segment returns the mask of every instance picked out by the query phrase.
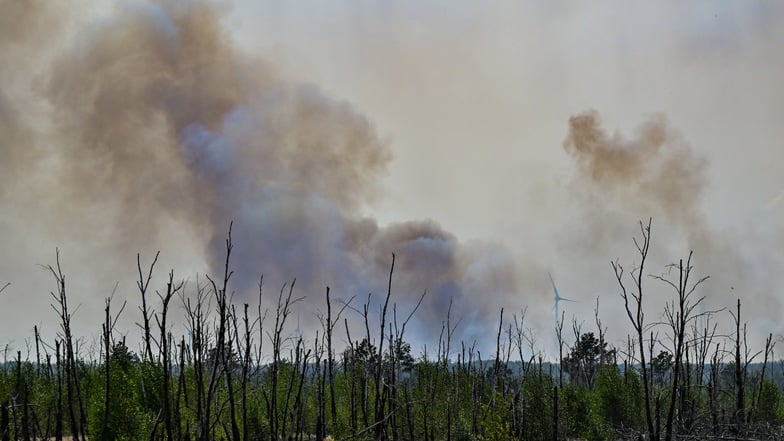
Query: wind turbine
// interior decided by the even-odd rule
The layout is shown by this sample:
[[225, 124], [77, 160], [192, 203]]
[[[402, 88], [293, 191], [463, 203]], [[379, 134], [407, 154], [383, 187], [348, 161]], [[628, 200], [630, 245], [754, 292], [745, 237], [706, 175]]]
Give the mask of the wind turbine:
[[554, 294], [554, 305], [555, 319], [556, 327], [559, 319], [559, 310], [558, 305], [560, 301], [573, 302], [577, 302], [560, 296], [550, 272], [548, 272], [548, 276], [551, 282], [553, 288]]

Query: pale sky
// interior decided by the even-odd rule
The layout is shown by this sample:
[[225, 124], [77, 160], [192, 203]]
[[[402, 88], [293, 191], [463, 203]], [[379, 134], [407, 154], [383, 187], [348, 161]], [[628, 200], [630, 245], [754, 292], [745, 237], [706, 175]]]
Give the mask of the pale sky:
[[[636, 219], [654, 216], [655, 273], [694, 247], [681, 228], [660, 217], [625, 205], [621, 195], [604, 204], [578, 177], [576, 162], [564, 148], [571, 116], [595, 109], [609, 138], [634, 139], [641, 124], [662, 115], [675, 142], [699, 158], [702, 188], [694, 208], [722, 250], [732, 249], [744, 283], [702, 267], [697, 270], [714, 278], [705, 286], [710, 308], [729, 307], [738, 295], [744, 296], [752, 337], [783, 333], [781, 292], [775, 292], [784, 262], [784, 173], [780, 172], [784, 161], [784, 7], [776, 2], [703, 1], [623, 2], [538, 1], [522, 2], [377, 2], [339, 1], [288, 2], [266, 1], [224, 1], [223, 30], [244, 57], [259, 61], [289, 84], [307, 84], [337, 103], [346, 103], [370, 123], [392, 157], [380, 173], [379, 191], [358, 208], [362, 215], [375, 218], [381, 226], [403, 221], [432, 219], [462, 243], [499, 246], [511, 253], [519, 271], [518, 290], [490, 303], [515, 312], [528, 305], [530, 327], [540, 335], [542, 349], [551, 350], [552, 303], [546, 271], [551, 271], [563, 296], [583, 301], [563, 307], [591, 330], [596, 296], [601, 294], [600, 314], [618, 343], [628, 330], [609, 261], [620, 258], [632, 267]], [[191, 280], [209, 270], [199, 225], [178, 226], [175, 215], [162, 221], [162, 240], [119, 251], [111, 240], [88, 246], [81, 230], [59, 225], [31, 201], [40, 196], [20, 184], [12, 196], [2, 195], [0, 285], [12, 284], [0, 297], [0, 345], [11, 340], [16, 347], [32, 334], [33, 323], [54, 329], [47, 291], [53, 286], [36, 264], [53, 262], [54, 247], [60, 247], [67, 267], [74, 269], [74, 301], [83, 304], [80, 323], [86, 335], [99, 334], [102, 300], [119, 279], [118, 296], [130, 298], [128, 333], [135, 333], [135, 252], [151, 257], [157, 249], [162, 249], [161, 277], [171, 267]], [[116, 11], [84, 3], [85, 13], [64, 13], [67, 40], [38, 47], [41, 54], [79, 53], [79, 44]], [[1, 64], [2, 95], [24, 97], [24, 105], [10, 106], [12, 114], [37, 115], [39, 85]], [[0, 56], [30, 64], [39, 77], [47, 77], [49, 56], [5, 50], [0, 42]], [[35, 139], [58, 139], [55, 119], [29, 124], [44, 133]], [[666, 298], [657, 292], [650, 312], [655, 317]], [[435, 338], [424, 325], [418, 337], [435, 347]], [[487, 323], [465, 324], [474, 338]], [[593, 229], [604, 213], [612, 227]], [[119, 11], [135, 10], [134, 2], [124, 2]], [[14, 146], [0, 143], [5, 154]]]

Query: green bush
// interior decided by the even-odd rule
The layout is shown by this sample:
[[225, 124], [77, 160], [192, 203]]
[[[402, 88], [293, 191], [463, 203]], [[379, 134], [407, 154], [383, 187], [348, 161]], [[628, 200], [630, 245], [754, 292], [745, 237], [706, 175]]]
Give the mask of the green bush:
[[758, 401], [754, 414], [754, 420], [773, 424], [777, 424], [782, 421], [780, 403], [781, 405], [781, 394], [776, 384], [769, 380], [763, 382]]
[[[139, 383], [140, 373], [135, 360], [126, 358], [127, 352], [116, 346], [110, 361], [109, 402], [108, 413], [105, 408], [105, 386], [93, 388], [95, 392], [90, 395], [88, 414], [88, 435], [90, 439], [99, 439], [103, 441], [137, 441], [146, 440], [152, 425], [151, 417], [142, 407]], [[95, 375], [103, 380], [103, 369], [101, 375]], [[104, 422], [106, 418], [105, 431], [104, 433]], [[98, 381], [98, 377], [93, 380]]]

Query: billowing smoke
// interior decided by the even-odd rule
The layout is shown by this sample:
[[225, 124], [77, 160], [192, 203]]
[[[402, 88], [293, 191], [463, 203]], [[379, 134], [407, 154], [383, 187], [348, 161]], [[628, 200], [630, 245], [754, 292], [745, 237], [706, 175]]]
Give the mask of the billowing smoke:
[[[552, 299], [545, 272], [553, 270], [556, 280], [605, 281], [610, 303], [618, 305], [608, 260], [632, 248], [631, 239], [637, 219], [654, 217], [654, 245], [660, 267], [694, 248], [698, 273], [712, 275], [711, 307], [728, 306], [736, 292], [753, 292], [770, 301], [772, 291], [761, 280], [773, 267], [751, 266], [731, 234], [717, 230], [703, 212], [707, 163], [660, 117], [650, 118], [629, 138], [606, 131], [594, 111], [571, 117], [563, 149], [574, 160], [575, 172], [567, 192], [574, 202], [562, 224], [564, 233], [551, 240], [559, 252], [512, 251], [500, 245], [462, 241], [431, 219], [381, 225], [365, 212], [370, 202], [385, 196], [380, 185], [392, 158], [392, 146], [353, 105], [325, 96], [316, 86], [294, 82], [270, 65], [239, 50], [223, 24], [221, 6], [210, 1], [161, 0], [135, 3], [80, 18], [46, 0], [0, 0], [0, 188], [2, 247], [9, 252], [0, 259], [0, 284], [10, 280], [14, 288], [3, 295], [20, 306], [28, 300], [12, 291], [23, 285], [14, 262], [51, 263], [53, 247], [62, 246], [66, 267], [87, 267], [83, 275], [101, 281], [75, 290], [87, 306], [108, 295], [117, 277], [128, 280], [120, 292], [132, 298], [135, 254], [163, 250], [161, 273], [174, 266], [180, 278], [205, 270], [199, 266], [181, 268], [172, 255], [198, 253], [214, 276], [222, 271], [227, 229], [234, 220], [233, 286], [237, 301], [254, 301], [258, 279], [263, 273], [268, 301], [285, 282], [297, 278], [297, 295], [308, 295], [305, 328], [328, 285], [336, 298], [384, 294], [393, 252], [397, 257], [392, 292], [405, 313], [425, 290], [428, 294], [417, 318], [431, 343], [440, 329], [451, 300], [454, 321], [462, 320], [460, 337], [486, 339], [503, 306], [509, 313], [531, 305], [528, 325], [548, 333], [552, 325]], [[27, 290], [45, 293], [34, 301], [46, 309], [48, 282]], [[564, 291], [564, 295], [585, 300], [593, 293]], [[536, 198], [544, 200], [552, 196], [550, 188]]]
[[[20, 110], [6, 99], [0, 101], [3, 131], [2, 152], [12, 159], [11, 172], [0, 177], [8, 185], [22, 172], [40, 177], [49, 172], [53, 186], [41, 186], [38, 212], [58, 235], [75, 235], [83, 246], [114, 250], [150, 252], [161, 243], [177, 248], [166, 236], [173, 230], [184, 229], [203, 244], [213, 275], [223, 271], [226, 233], [234, 220], [234, 288], [241, 299], [252, 299], [261, 275], [272, 292], [297, 277], [298, 292], [320, 305], [327, 284], [339, 298], [384, 293], [393, 252], [398, 256], [393, 288], [398, 302], [410, 307], [423, 291], [429, 291], [419, 317], [430, 328], [438, 330], [452, 298], [454, 314], [470, 321], [496, 316], [499, 305], [519, 290], [511, 254], [500, 247], [485, 244], [467, 245], [432, 221], [409, 221], [382, 227], [361, 212], [365, 204], [379, 195], [379, 180], [391, 158], [390, 147], [380, 138], [371, 122], [349, 104], [325, 97], [316, 87], [289, 82], [267, 64], [238, 52], [222, 27], [220, 10], [208, 1], [161, 1], [126, 7], [81, 33], [50, 62], [34, 91], [36, 99], [46, 100], [49, 124], [31, 136], [42, 152], [34, 156], [16, 118]], [[16, 191], [4, 195], [4, 204], [15, 199]]]
[[642, 124], [637, 130], [636, 137], [628, 140], [618, 134], [611, 136], [601, 127], [598, 115], [594, 110], [570, 117], [568, 138], [564, 141], [564, 150], [574, 158], [577, 165], [577, 180], [590, 184], [604, 194], [621, 201], [634, 211], [639, 212], [661, 213], [669, 220], [695, 232], [706, 228], [699, 205], [703, 190], [705, 161], [697, 155], [673, 133], [662, 117], [654, 117]]
[[[582, 220], [578, 236], [570, 236], [570, 241], [586, 243], [593, 255], [600, 248], [602, 254], [612, 259], [624, 250], [634, 250], [631, 238], [635, 231], [629, 227], [638, 219], [653, 217], [653, 234], [651, 254], [655, 259], [646, 272], [653, 274], [666, 274], [665, 265], [686, 257], [693, 250], [694, 279], [708, 274], [711, 279], [696, 295], [706, 297], [705, 309], [732, 307], [737, 297], [773, 300], [770, 272], [766, 265], [750, 265], [752, 260], [738, 244], [735, 234], [718, 230], [704, 214], [704, 191], [707, 185], [706, 173], [707, 161], [690, 147], [662, 116], [652, 116], [639, 126], [632, 137], [609, 133], [603, 128], [597, 111], [589, 111], [570, 117], [568, 135], [562, 147], [574, 159], [576, 171], [571, 185]], [[655, 296], [652, 310], [660, 314], [663, 299], [672, 299], [671, 292], [655, 288], [665, 288], [661, 283], [650, 281]], [[759, 317], [766, 317], [765, 307], [755, 302], [746, 304], [747, 312]], [[632, 259], [626, 262], [628, 268], [636, 261], [633, 254], [624, 253]], [[758, 254], [754, 260], [767, 261]]]
[[636, 129], [635, 137], [628, 139], [618, 133], [611, 135], [603, 129], [597, 111], [590, 111], [570, 117], [568, 134], [562, 147], [575, 160], [576, 170], [572, 185], [572, 194], [580, 200], [590, 234], [583, 236], [589, 241], [608, 241], [618, 233], [628, 238], [630, 221], [651, 216], [664, 226], [675, 226], [687, 235], [687, 243], [704, 251], [706, 247], [712, 247], [713, 235], [702, 211], [702, 197], [705, 185], [705, 160], [697, 155], [667, 124], [662, 116], [652, 117]]

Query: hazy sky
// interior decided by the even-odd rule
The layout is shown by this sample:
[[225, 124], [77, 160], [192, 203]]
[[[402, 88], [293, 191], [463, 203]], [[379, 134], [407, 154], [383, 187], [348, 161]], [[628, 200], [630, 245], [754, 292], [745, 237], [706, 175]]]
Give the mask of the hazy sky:
[[[0, 185], [0, 285], [12, 283], [0, 296], [0, 340], [21, 347], [36, 323], [54, 333], [48, 292], [54, 285], [37, 264], [53, 264], [55, 247], [60, 247], [84, 335], [98, 334], [103, 299], [119, 280], [117, 297], [129, 299], [127, 333], [136, 334], [135, 254], [162, 251], [160, 278], [171, 268], [195, 284], [196, 274], [214, 273], [228, 218], [237, 221], [237, 239], [273, 253], [256, 261], [252, 251], [237, 250], [247, 263], [238, 290], [247, 290], [259, 273], [271, 274], [270, 294], [289, 276], [305, 273], [305, 291], [327, 284], [346, 289], [337, 295], [344, 299], [375, 287], [392, 251], [399, 254], [403, 306], [424, 289], [434, 292], [415, 337], [434, 347], [447, 296], [454, 294], [466, 339], [490, 336], [499, 308], [511, 313], [528, 306], [528, 323], [548, 351], [552, 340], [552, 300], [546, 271], [551, 271], [563, 295], [583, 302], [564, 306], [591, 330], [596, 296], [600, 296], [600, 314], [616, 340], [628, 331], [609, 261], [619, 258], [633, 267], [636, 220], [654, 216], [651, 273], [695, 249], [696, 273], [712, 275], [704, 290], [709, 308], [730, 307], [738, 295], [744, 299], [752, 337], [783, 332], [780, 269], [784, 263], [784, 123], [784, 7], [772, 2], [705, 1], [701, 2], [472, 2], [244, 1], [204, 4], [189, 1], [123, 2], [115, 8], [83, 2], [80, 9], [54, 9], [43, 2], [0, 1], [0, 7], [16, 12], [0, 19]], [[651, 317], [657, 317], [669, 294], [652, 280]], [[303, 293], [313, 301], [300, 313], [308, 323], [322, 299], [320, 291]], [[405, 258], [422, 254], [424, 270]], [[286, 213], [270, 220], [267, 210]], [[147, 145], [173, 146], [148, 151]]]

